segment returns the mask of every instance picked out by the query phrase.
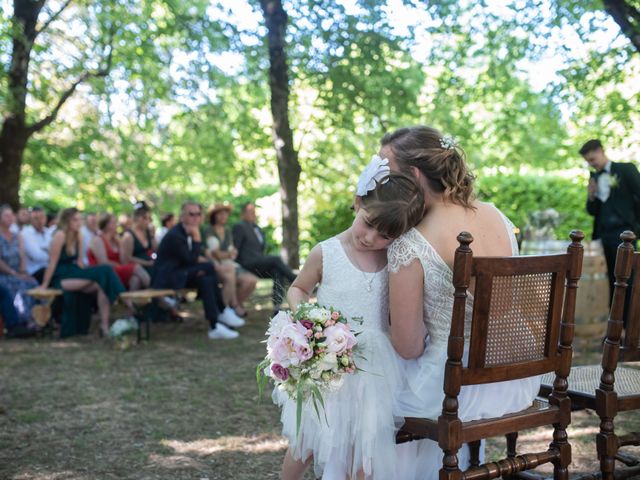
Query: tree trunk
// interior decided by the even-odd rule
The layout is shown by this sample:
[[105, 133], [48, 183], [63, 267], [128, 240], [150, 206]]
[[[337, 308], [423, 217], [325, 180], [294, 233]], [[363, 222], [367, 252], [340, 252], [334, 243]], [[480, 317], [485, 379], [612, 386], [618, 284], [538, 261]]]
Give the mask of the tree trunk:
[[272, 132], [273, 142], [276, 152], [282, 202], [283, 232], [283, 253], [289, 266], [293, 268], [298, 268], [299, 260], [298, 193], [297, 189], [301, 170], [298, 160], [298, 154], [293, 145], [293, 136], [289, 121], [288, 109], [289, 93], [288, 69], [285, 48], [285, 38], [287, 22], [287, 15], [283, 8], [281, 0], [261, 0], [260, 2], [268, 31], [267, 35], [270, 65], [269, 72], [269, 82], [271, 94], [271, 108], [273, 121]]
[[28, 138], [32, 134], [26, 124], [26, 101], [30, 56], [34, 41], [37, 34], [36, 29], [37, 20], [45, 0], [34, 1], [30, 0], [14, 0], [14, 8], [12, 37], [12, 51], [8, 87], [9, 91], [8, 100], [8, 114], [5, 119], [0, 130], [0, 204], [9, 203], [15, 210], [19, 205], [19, 190], [20, 174], [23, 155]]
[[631, 42], [639, 53], [640, 51], [640, 11], [629, 3], [623, 0], [604, 0], [603, 3], [606, 11], [609, 13], [619, 26], [622, 32]]

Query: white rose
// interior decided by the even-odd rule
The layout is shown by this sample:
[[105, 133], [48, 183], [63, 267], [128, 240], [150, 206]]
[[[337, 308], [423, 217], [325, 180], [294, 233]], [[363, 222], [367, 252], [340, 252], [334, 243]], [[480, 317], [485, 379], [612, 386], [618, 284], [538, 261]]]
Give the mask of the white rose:
[[313, 308], [308, 312], [308, 316], [310, 320], [316, 321], [320, 321], [322, 318], [322, 310], [319, 308]]
[[317, 364], [317, 367], [321, 372], [329, 370], [333, 371], [337, 371], [338, 367], [338, 362], [336, 353], [332, 352], [328, 352], [320, 358]]
[[332, 379], [330, 381], [328, 385], [329, 390], [333, 391], [337, 391], [342, 385], [344, 381], [344, 375], [334, 375]]

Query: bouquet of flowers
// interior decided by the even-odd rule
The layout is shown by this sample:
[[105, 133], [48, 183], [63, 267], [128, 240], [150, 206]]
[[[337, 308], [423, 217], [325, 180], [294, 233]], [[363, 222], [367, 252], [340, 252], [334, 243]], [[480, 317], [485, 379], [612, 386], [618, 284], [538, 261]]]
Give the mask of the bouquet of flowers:
[[136, 319], [132, 317], [129, 318], [117, 319], [109, 329], [109, 336], [116, 340], [116, 344], [120, 349], [124, 350], [130, 347], [134, 342], [133, 337], [136, 332], [137, 334], [138, 324]]
[[267, 379], [271, 378], [275, 385], [296, 401], [297, 407], [296, 413], [297, 431], [300, 426], [303, 401], [311, 398], [316, 413], [320, 419], [320, 406], [324, 407], [322, 392], [338, 390], [342, 385], [345, 375], [353, 373], [357, 370], [354, 360], [354, 349], [358, 343], [356, 336], [342, 313], [332, 308], [326, 308], [307, 303], [300, 305], [295, 315], [289, 311], [281, 311], [271, 319], [267, 333], [267, 357], [257, 366], [256, 374], [260, 392], [262, 392]]

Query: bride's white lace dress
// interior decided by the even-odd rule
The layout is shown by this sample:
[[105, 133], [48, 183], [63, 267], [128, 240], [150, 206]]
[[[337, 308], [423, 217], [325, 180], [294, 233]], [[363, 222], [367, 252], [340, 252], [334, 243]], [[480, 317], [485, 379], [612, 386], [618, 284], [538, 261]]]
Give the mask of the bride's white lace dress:
[[[395, 272], [417, 259], [421, 263], [424, 273], [424, 322], [428, 332], [423, 355], [415, 360], [402, 360], [403, 373], [405, 381], [398, 394], [395, 414], [402, 416], [437, 418], [442, 412], [444, 368], [447, 358], [447, 342], [450, 329], [453, 301], [452, 271], [435, 250], [418, 230], [412, 229], [395, 241], [388, 250], [388, 269]], [[459, 417], [464, 421], [492, 417], [521, 410], [531, 405], [539, 390], [540, 377], [533, 377], [515, 381], [463, 387], [459, 396]], [[437, 479], [442, 462], [442, 451], [434, 441], [422, 440], [398, 446], [398, 477], [407, 480], [426, 480]], [[470, 295], [467, 300], [465, 334], [465, 363], [469, 338], [473, 299]], [[513, 255], [519, 254], [512, 223], [502, 215], [512, 241]], [[468, 450], [466, 446], [458, 454], [461, 469], [468, 467]]]
[[317, 293], [317, 304], [338, 308], [348, 317], [362, 317], [362, 325], [353, 324], [361, 332], [358, 337], [359, 351], [364, 358], [356, 358], [357, 367], [363, 370], [347, 376], [339, 391], [324, 394], [326, 419], [319, 420], [311, 404], [304, 404], [300, 432], [296, 436], [296, 404], [282, 392], [274, 390], [273, 400], [282, 406], [283, 435], [287, 437], [295, 457], [306, 459], [310, 453], [314, 456], [315, 475], [325, 480], [344, 480], [350, 476], [355, 479], [358, 471], [364, 471], [366, 480], [392, 480], [402, 477], [396, 477], [395, 433], [398, 426], [394, 420], [392, 403], [396, 392], [400, 390], [401, 374], [399, 368], [399, 359], [390, 343], [388, 336], [388, 273], [386, 268], [376, 273], [362, 272], [351, 263], [338, 239], [334, 237], [321, 243], [323, 263], [323, 277]]

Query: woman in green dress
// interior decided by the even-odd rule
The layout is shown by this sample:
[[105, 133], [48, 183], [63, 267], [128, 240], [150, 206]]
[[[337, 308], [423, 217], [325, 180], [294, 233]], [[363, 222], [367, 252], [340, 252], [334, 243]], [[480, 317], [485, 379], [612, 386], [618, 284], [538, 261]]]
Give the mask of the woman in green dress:
[[[44, 276], [42, 287], [62, 288], [65, 292], [65, 310], [67, 306], [67, 292], [71, 292], [96, 295], [100, 321], [100, 330], [102, 334], [107, 334], [109, 327], [110, 307], [125, 289], [112, 268], [107, 265], [85, 267], [77, 254], [82, 250], [82, 237], [80, 233], [81, 219], [79, 211], [75, 208], [69, 208], [62, 211], [58, 223], [58, 228], [51, 241], [49, 263]], [[61, 329], [61, 337], [76, 333], [73, 328], [69, 329], [63, 318]], [[79, 319], [72, 320], [79, 323]]]

